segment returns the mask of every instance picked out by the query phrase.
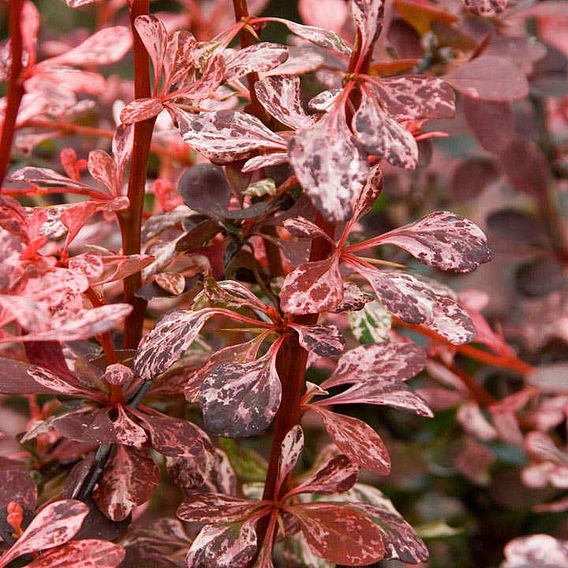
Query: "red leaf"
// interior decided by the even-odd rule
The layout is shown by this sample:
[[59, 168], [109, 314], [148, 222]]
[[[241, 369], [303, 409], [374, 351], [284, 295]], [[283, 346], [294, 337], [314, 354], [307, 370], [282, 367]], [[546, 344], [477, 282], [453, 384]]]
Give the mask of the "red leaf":
[[314, 118], [306, 114], [302, 106], [301, 100], [300, 79], [296, 76], [275, 76], [273, 77], [267, 77], [255, 83], [255, 90], [258, 100], [270, 114], [283, 124], [293, 129], [299, 129], [312, 126]]
[[364, 382], [370, 379], [393, 381], [404, 381], [413, 377], [423, 369], [426, 363], [426, 353], [424, 349], [413, 343], [392, 343], [388, 344], [380, 344], [364, 345], [348, 351], [340, 358], [332, 375], [320, 385], [324, 389], [344, 384]]
[[297, 177], [307, 194], [319, 210], [332, 220], [339, 221], [347, 219], [351, 214], [352, 202], [365, 183], [369, 167], [365, 155], [356, 144], [353, 136], [347, 125], [343, 104], [335, 107], [312, 127], [298, 131], [289, 143], [289, 159]]
[[144, 503], [149, 499], [159, 483], [160, 477], [159, 470], [146, 450], [140, 450], [116, 445], [111, 458], [106, 464], [101, 478], [97, 487], [93, 493], [93, 499], [99, 508], [107, 517], [116, 522], [122, 521], [128, 517], [134, 508]]
[[528, 96], [528, 82], [525, 75], [518, 66], [506, 59], [488, 55], [483, 55], [466, 63], [446, 76], [445, 80], [457, 90], [465, 95], [473, 98], [499, 102], [523, 99]]
[[269, 130], [261, 121], [252, 115], [237, 111], [227, 110], [214, 111], [193, 116], [177, 109], [172, 109], [178, 122], [178, 126], [184, 140], [205, 157], [218, 163], [226, 163], [246, 158], [261, 150], [286, 150], [286, 144], [283, 138]]
[[264, 356], [254, 361], [243, 363], [223, 363], [212, 370], [202, 383], [200, 393], [200, 403], [203, 413], [206, 430], [222, 436], [239, 438], [251, 436], [264, 431], [271, 423], [279, 407], [281, 398], [281, 385], [276, 368], [276, 359], [279, 343], [275, 343]]
[[364, 267], [358, 263], [351, 266], [360, 274], [369, 281], [382, 304], [394, 315], [405, 322], [424, 325], [434, 330], [454, 344], [461, 344], [469, 341], [473, 338], [475, 331], [473, 324], [470, 319], [460, 306], [453, 300], [434, 291], [426, 284], [409, 274], [387, 270], [380, 270]]
[[356, 482], [358, 477], [359, 467], [350, 461], [345, 454], [333, 456], [329, 459], [313, 473], [287, 493], [287, 497], [303, 493], [332, 494], [345, 492], [352, 488]]
[[323, 408], [309, 405], [310, 409], [315, 411], [322, 419], [327, 432], [341, 451], [353, 462], [363, 467], [384, 475], [390, 473], [390, 460], [387, 449], [378, 434], [368, 425], [359, 419], [335, 413]]
[[225, 64], [226, 68], [225, 77], [225, 81], [231, 82], [244, 76], [252, 72], [264, 73], [273, 69], [287, 60], [288, 56], [288, 51], [286, 47], [281, 45], [265, 42], [260, 42], [250, 46], [236, 51], [226, 58]]
[[419, 220], [389, 232], [369, 241], [375, 244], [389, 244], [401, 247], [417, 258], [421, 262], [446, 271], [459, 272], [470, 272], [476, 269], [480, 264], [488, 262], [493, 259], [493, 252], [488, 248], [486, 236], [481, 229], [467, 219], [453, 213], [445, 211], [436, 211]]
[[331, 562], [348, 566], [358, 566], [371, 564], [380, 560], [386, 555], [379, 528], [362, 513], [351, 508], [328, 503], [307, 503], [286, 508], [300, 521], [302, 533], [315, 554]]
[[507, 6], [509, 0], [464, 0], [465, 6], [474, 13], [480, 16], [493, 16], [502, 12]]
[[287, 275], [283, 284], [280, 297], [281, 307], [287, 313], [296, 314], [317, 313], [334, 310], [342, 300], [343, 288], [341, 275], [339, 269], [339, 260], [337, 255], [333, 255], [328, 259], [321, 261], [304, 263], [300, 265], [291, 273]]
[[361, 103], [353, 118], [353, 128], [357, 141], [368, 153], [382, 157], [392, 164], [407, 169], [415, 169], [418, 161], [418, 146], [411, 133], [403, 127], [400, 123], [381, 108], [378, 100], [370, 90], [363, 88]]
[[11, 561], [20, 556], [56, 547], [64, 544], [68, 541], [77, 533], [89, 511], [87, 505], [75, 500], [64, 500], [49, 504], [36, 516], [13, 547], [0, 558], [0, 568], [8, 565]]
[[94, 540], [88, 539], [69, 543], [50, 551], [31, 562], [28, 566], [30, 568], [67, 568], [70, 566], [79, 566], [82, 568], [114, 568], [119, 566], [124, 559], [126, 553], [123, 547], [104, 540]]
[[134, 360], [134, 367], [136, 374], [144, 380], [150, 380], [165, 371], [178, 360], [193, 342], [208, 319], [216, 313], [211, 309], [204, 309], [194, 312], [173, 312], [161, 318], [152, 330], [143, 339]]
[[330, 325], [322, 326], [305, 326], [297, 324], [290, 324], [289, 326], [296, 330], [299, 336], [299, 343], [308, 351], [310, 351], [322, 357], [338, 357], [343, 350], [345, 344], [339, 329], [335, 326]]
[[191, 523], [221, 524], [238, 522], [242, 522], [260, 508], [268, 506], [260, 501], [251, 501], [217, 493], [203, 493], [196, 491], [190, 491], [186, 493], [185, 500], [178, 508], [176, 512], [176, 516], [185, 521]]
[[253, 521], [239, 524], [233, 524], [218, 526], [205, 526], [199, 533], [193, 542], [186, 557], [187, 568], [199, 568], [207, 566], [218, 568], [249, 568], [257, 550], [257, 539]]

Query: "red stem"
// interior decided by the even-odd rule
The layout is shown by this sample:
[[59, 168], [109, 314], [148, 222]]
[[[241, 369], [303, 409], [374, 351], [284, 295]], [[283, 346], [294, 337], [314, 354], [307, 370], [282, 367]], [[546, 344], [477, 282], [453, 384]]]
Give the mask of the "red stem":
[[20, 104], [25, 91], [23, 84], [23, 66], [22, 61], [23, 45], [21, 25], [21, 15], [24, 4], [23, 0], [9, 0], [9, 19], [11, 64], [7, 92], [7, 100], [0, 142], [0, 187], [7, 172]]
[[[134, 138], [128, 187], [129, 208], [120, 214], [119, 219], [122, 237], [123, 253], [128, 255], [141, 253], [141, 231], [143, 216], [147, 163], [149, 155], [153, 130], [156, 117], [136, 123], [134, 130]], [[149, 0], [137, 0], [129, 5], [129, 11], [134, 47], [135, 99], [151, 97], [150, 68], [149, 56], [134, 26], [136, 17], [149, 14]], [[147, 302], [135, 294], [142, 285], [141, 272], [128, 276], [124, 281], [124, 300], [133, 306], [133, 310], [126, 320], [124, 332], [124, 348], [129, 349], [135, 349], [141, 339]]]

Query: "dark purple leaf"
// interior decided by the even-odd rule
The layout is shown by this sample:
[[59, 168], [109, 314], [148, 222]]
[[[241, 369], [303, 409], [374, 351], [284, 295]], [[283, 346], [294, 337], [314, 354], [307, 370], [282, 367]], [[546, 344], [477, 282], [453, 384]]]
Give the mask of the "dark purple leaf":
[[231, 190], [221, 167], [210, 164], [197, 164], [186, 170], [179, 182], [179, 191], [186, 205], [194, 211], [201, 213], [210, 217], [224, 217], [231, 195]]
[[346, 123], [345, 110], [342, 103], [336, 106], [312, 127], [298, 131], [289, 143], [289, 157], [295, 173], [303, 188], [319, 210], [332, 220], [339, 221], [347, 219], [351, 214], [352, 201], [362, 188], [366, 180], [369, 167], [365, 155], [357, 145], [353, 136]]
[[57, 392], [52, 388], [37, 382], [28, 374], [28, 370], [33, 367], [26, 363], [11, 359], [6, 359], [2, 358], [0, 361], [0, 393], [5, 394], [53, 394]]
[[75, 566], [83, 568], [114, 568], [119, 566], [125, 558], [125, 551], [123, 547], [107, 541], [99, 540], [81, 540], [74, 542], [68, 543], [56, 549], [50, 551], [31, 562], [28, 566], [30, 568], [67, 568], [70, 566]]
[[464, 97], [463, 101], [464, 115], [468, 126], [474, 134], [479, 143], [485, 150], [497, 154], [504, 151], [514, 139], [515, 135], [515, 118], [510, 104], [506, 102], [494, 102], [478, 99], [468, 97]]
[[418, 146], [412, 134], [402, 126], [399, 122], [384, 111], [375, 95], [369, 89], [363, 89], [361, 103], [354, 116], [352, 125], [357, 141], [368, 153], [382, 157], [392, 164], [407, 169], [415, 169], [418, 161]]
[[133, 448], [128, 448], [122, 445], [116, 445], [111, 457], [106, 464], [101, 478], [93, 494], [93, 499], [101, 511], [113, 521], [121, 521], [127, 518], [134, 508], [148, 501], [159, 482], [159, 470], [146, 450], [140, 450]]
[[489, 186], [500, 178], [500, 172], [494, 160], [482, 157], [474, 157], [460, 162], [454, 171], [451, 179], [452, 193], [456, 200], [462, 202], [466, 202], [474, 199], [480, 196]]
[[15, 559], [26, 554], [33, 553], [63, 545], [76, 534], [89, 510], [87, 506], [79, 501], [73, 500], [64, 500], [49, 504], [35, 517], [13, 547], [0, 558], [0, 567], [3, 568]]
[[534, 215], [516, 208], [511, 207], [507, 207], [496, 211], [488, 215], [486, 221], [489, 231], [493, 234], [502, 239], [523, 244], [527, 244], [532, 245], [542, 243], [546, 237], [542, 226]]
[[331, 562], [347, 566], [357, 566], [371, 564], [384, 558], [385, 552], [380, 530], [371, 520], [362, 513], [349, 507], [328, 503], [307, 503], [286, 508], [300, 521], [301, 530], [309, 545], [315, 554]]
[[547, 159], [541, 149], [533, 143], [517, 137], [499, 156], [501, 165], [507, 177], [512, 185], [516, 190], [538, 198], [541, 198], [546, 195], [551, 176], [550, 168]]
[[333, 311], [342, 301], [343, 288], [341, 275], [339, 269], [339, 260], [337, 255], [333, 255], [328, 259], [321, 261], [304, 263], [297, 267], [294, 271], [287, 275], [282, 288], [280, 299], [281, 307], [285, 312], [293, 314], [319, 313], [326, 311]]
[[264, 150], [276, 150], [283, 151], [287, 148], [283, 138], [269, 130], [261, 121], [252, 115], [230, 110], [223, 110], [204, 113], [197, 115], [190, 115], [176, 108], [175, 115], [183, 139], [197, 151], [207, 158], [218, 163], [226, 163], [251, 157], [254, 153]]
[[565, 283], [564, 265], [552, 257], [546, 256], [531, 262], [520, 266], [517, 270], [515, 276], [515, 284], [520, 293], [526, 296], [533, 297], [541, 297], [546, 296], [552, 292], [562, 289]]
[[442, 270], [456, 272], [470, 272], [476, 269], [480, 264], [488, 262], [493, 258], [493, 252], [488, 248], [485, 234], [474, 224], [461, 216], [445, 211], [436, 211], [417, 221], [379, 236], [369, 241], [378, 244], [389, 244], [401, 247], [417, 258], [421, 262], [435, 267]]
[[105, 409], [91, 409], [87, 408], [76, 411], [67, 413], [57, 417], [51, 422], [51, 426], [57, 430], [61, 435], [72, 440], [83, 442], [89, 442], [98, 444], [103, 443], [112, 443], [116, 441], [113, 425]]
[[313, 117], [306, 114], [303, 108], [301, 101], [300, 79], [296, 76], [276, 76], [272, 77], [267, 77], [255, 83], [255, 91], [259, 101], [269, 113], [283, 124], [295, 130], [311, 126], [314, 121]]
[[345, 344], [339, 329], [335, 326], [330, 325], [322, 326], [305, 326], [297, 324], [290, 324], [290, 327], [296, 330], [299, 336], [299, 342], [306, 350], [322, 357], [338, 357], [343, 350]]
[[203, 413], [205, 426], [207, 430], [226, 437], [248, 437], [264, 431], [271, 423], [279, 407], [281, 398], [281, 385], [276, 368], [276, 355], [279, 344], [275, 344], [264, 356], [254, 361], [243, 363], [223, 363], [212, 370], [202, 383], [200, 393], [200, 403]]
[[5, 508], [11, 501], [15, 501], [23, 508], [34, 510], [37, 502], [37, 490], [36, 485], [25, 468], [25, 464], [6, 460], [0, 462], [0, 509]]

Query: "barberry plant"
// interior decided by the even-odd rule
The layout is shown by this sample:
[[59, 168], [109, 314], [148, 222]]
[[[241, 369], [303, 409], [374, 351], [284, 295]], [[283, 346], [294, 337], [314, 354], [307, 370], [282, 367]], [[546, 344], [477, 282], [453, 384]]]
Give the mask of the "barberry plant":
[[[559, 270], [568, 257], [568, 240], [551, 178], [560, 184], [567, 168], [549, 131], [568, 124], [567, 106], [553, 107], [552, 87], [535, 70], [547, 52], [537, 38], [550, 36], [557, 53], [568, 48], [550, 28], [550, 1], [526, 9], [508, 8], [506, 0], [301, 0], [292, 4], [304, 23], [272, 14], [275, 6], [264, 0], [181, 0], [175, 5], [145, 0], [61, 0], [57, 10], [95, 15], [90, 32], [52, 39], [39, 2], [10, 0], [4, 9], [9, 37], [0, 50], [0, 79], [5, 82], [0, 141], [0, 380], [2, 433], [0, 467], [0, 566], [55, 566], [237, 568], [364, 566], [390, 560], [426, 566], [430, 554], [424, 540], [455, 536], [457, 530], [442, 522], [413, 528], [387, 497], [389, 474], [408, 475], [396, 437], [410, 437], [418, 454], [429, 444], [433, 472], [437, 439], [446, 443], [443, 428], [426, 425], [437, 411], [451, 417], [463, 443], [451, 460], [471, 484], [485, 484], [490, 466], [512, 448], [525, 456], [520, 476], [528, 487], [567, 488], [565, 439], [557, 432], [566, 421], [566, 386], [557, 379], [567, 368], [545, 354], [541, 360], [517, 326], [491, 325], [482, 313], [488, 297], [459, 283], [495, 256], [481, 227], [449, 208], [451, 199], [435, 193], [445, 178], [443, 148], [458, 162], [460, 127], [449, 119], [464, 118], [485, 154], [459, 161], [452, 176], [456, 202], [476, 198], [504, 174], [512, 187], [532, 197], [541, 218], [538, 261]], [[568, 566], [568, 547], [560, 536], [512, 534], [504, 542], [507, 568], [526, 566], [545, 549], [556, 566]], [[488, 226], [498, 233], [531, 231], [537, 220], [510, 209], [489, 215]], [[520, 121], [529, 104], [536, 119], [537, 141], [523, 139]], [[564, 511], [568, 506], [565, 498], [536, 506], [542, 511]], [[487, 376], [495, 370], [504, 377], [494, 388]], [[549, 333], [566, 337], [566, 319]], [[556, 68], [551, 62], [539, 71], [549, 79]]]

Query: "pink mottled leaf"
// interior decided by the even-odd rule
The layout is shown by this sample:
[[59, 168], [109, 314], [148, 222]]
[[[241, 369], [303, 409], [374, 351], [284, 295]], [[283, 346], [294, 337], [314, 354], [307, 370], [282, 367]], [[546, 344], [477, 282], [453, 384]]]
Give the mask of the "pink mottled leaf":
[[223, 363], [212, 370], [202, 383], [200, 391], [200, 403], [203, 413], [205, 426], [207, 430], [226, 437], [248, 437], [264, 431], [271, 423], [280, 405], [282, 387], [276, 369], [276, 355], [279, 344], [275, 343], [265, 355], [256, 360], [243, 363]]
[[132, 420], [125, 411], [122, 405], [116, 404], [117, 416], [113, 421], [113, 428], [118, 442], [127, 446], [139, 447], [146, 442], [147, 436], [143, 428], [141, 427]]
[[372, 87], [378, 95], [385, 111], [394, 118], [421, 119], [437, 119], [452, 118], [455, 113], [455, 95], [453, 89], [445, 82], [439, 78], [426, 75], [406, 75], [401, 77], [382, 79], [378, 81], [373, 81]]
[[[148, 266], [154, 261], [154, 257], [147, 255], [127, 255], [129, 256], [124, 256], [117, 261], [112, 261], [106, 265], [110, 268], [110, 270], [106, 270], [103, 276], [91, 284], [97, 286], [119, 280], [123, 279], [130, 275], [140, 271], [144, 268]], [[103, 263], [105, 260], [103, 256]]]
[[205, 309], [194, 312], [179, 311], [168, 314], [159, 320], [151, 332], [144, 337], [134, 360], [134, 367], [136, 374], [144, 380], [150, 380], [165, 371], [178, 360], [193, 342], [208, 319], [215, 314], [215, 310]]
[[293, 129], [299, 129], [311, 126], [314, 121], [313, 117], [306, 114], [302, 106], [301, 100], [300, 79], [296, 76], [275, 76], [273, 77], [267, 77], [255, 83], [255, 91], [259, 101], [269, 113], [283, 124]]
[[382, 29], [383, 5], [385, 0], [352, 0], [351, 3], [353, 18], [357, 27], [360, 31], [362, 36], [362, 49], [361, 51], [363, 55], [370, 52]]
[[103, 271], [103, 263], [100, 256], [94, 254], [86, 253], [69, 258], [68, 265], [69, 269], [79, 272], [89, 279], [99, 278]]
[[61, 222], [68, 230], [65, 245], [65, 247], [69, 247], [70, 244], [92, 216], [96, 213], [99, 208], [99, 204], [94, 201], [85, 201], [68, 206], [61, 212]]
[[327, 432], [341, 451], [353, 462], [360, 466], [383, 475], [390, 473], [390, 460], [387, 449], [378, 434], [366, 423], [356, 418], [335, 413], [323, 408], [310, 405], [309, 408], [315, 411], [322, 419]]
[[5, 394], [52, 394], [58, 392], [51, 386], [47, 385], [43, 382], [39, 383], [28, 373], [28, 370], [38, 368], [23, 362], [11, 359], [0, 358], [0, 393]]
[[186, 557], [187, 568], [199, 568], [207, 566], [214, 566], [218, 568], [249, 568], [257, 550], [257, 538], [253, 522], [244, 522], [225, 525], [206, 525], [199, 533], [193, 542]]
[[436, 211], [419, 220], [379, 236], [370, 242], [381, 244], [389, 244], [401, 247], [417, 258], [421, 262], [446, 271], [459, 272], [470, 272], [476, 269], [480, 264], [488, 262], [493, 258], [493, 252], [488, 248], [486, 236], [481, 229], [467, 219], [453, 213], [445, 211]]
[[326, 49], [330, 49], [347, 56], [351, 55], [351, 50], [335, 32], [330, 30], [326, 30], [318, 27], [304, 25], [287, 20], [279, 20], [288, 27], [292, 33], [308, 41]]
[[68, 541], [77, 533], [89, 511], [87, 505], [75, 500], [64, 500], [49, 504], [36, 516], [18, 540], [15, 545], [0, 558], [0, 567], [2, 568], [20, 556], [56, 547], [64, 544]]
[[307, 194], [319, 210], [332, 220], [339, 221], [347, 219], [351, 214], [352, 201], [364, 185], [369, 170], [365, 154], [357, 145], [346, 123], [344, 106], [340, 105], [325, 115], [312, 127], [298, 131], [289, 143], [289, 158], [297, 177]]
[[244, 520], [260, 508], [266, 505], [259, 501], [250, 501], [218, 493], [203, 493], [196, 491], [188, 491], [185, 496], [185, 500], [177, 509], [176, 514], [179, 518], [187, 522], [194, 523], [209, 523], [214, 524], [239, 522]]
[[66, 305], [89, 287], [89, 282], [85, 276], [81, 274], [68, 269], [56, 267], [48, 272], [28, 279], [20, 294], [26, 298], [31, 299], [48, 307], [65, 307]]
[[116, 165], [112, 157], [106, 152], [98, 149], [90, 151], [88, 158], [88, 170], [92, 177], [101, 183], [113, 194], [115, 194], [114, 190], [118, 185]]
[[333, 313], [338, 313], [358, 311], [364, 308], [367, 303], [374, 301], [374, 297], [371, 295], [365, 292], [355, 284], [351, 282], [345, 282], [343, 285], [343, 301], [333, 309]]
[[352, 508], [329, 503], [307, 503], [286, 508], [300, 521], [301, 530], [310, 547], [315, 554], [331, 562], [347, 566], [357, 566], [371, 564], [380, 560], [386, 555], [379, 528], [364, 514]]
[[28, 566], [30, 568], [67, 568], [70, 566], [79, 566], [82, 568], [114, 568], [119, 566], [124, 559], [126, 552], [122, 546], [107, 541], [101, 540], [88, 539], [68, 543], [54, 550], [47, 552], [31, 562]]
[[131, 102], [121, 110], [120, 119], [123, 124], [130, 124], [142, 121], [158, 115], [164, 108], [162, 102], [156, 98], [141, 98]]
[[463, 309], [453, 300], [436, 292], [425, 283], [406, 273], [389, 270], [378, 270], [358, 264], [351, 265], [362, 276], [369, 281], [379, 299], [388, 311], [405, 322], [424, 325], [432, 329], [453, 343], [458, 344], [466, 343], [473, 338], [475, 331], [473, 324]]
[[89, 37], [80, 45], [59, 56], [45, 61], [51, 68], [55, 63], [58, 65], [75, 65], [88, 67], [99, 65], [105, 65], [117, 62], [123, 57], [130, 48], [132, 44], [132, 37], [129, 29], [124, 26], [116, 26], [102, 29]]
[[196, 426], [186, 420], [160, 415], [151, 415], [138, 411], [131, 410], [131, 414], [134, 414], [144, 425], [145, 430], [150, 433], [151, 441], [151, 446], [157, 451], [165, 456], [176, 457], [194, 457], [202, 453], [206, 445], [210, 444], [205, 433]]
[[368, 89], [363, 89], [361, 103], [353, 118], [353, 128], [357, 141], [368, 153], [382, 157], [392, 164], [407, 169], [415, 169], [418, 161], [418, 146], [411, 133], [402, 126], [398, 121], [383, 110], [375, 96]]
[[473, 98], [499, 102], [523, 99], [528, 95], [528, 81], [522, 70], [514, 63], [504, 58], [488, 55], [483, 55], [466, 63], [445, 77], [446, 82], [465, 95]]
[[426, 363], [426, 353], [422, 347], [412, 343], [391, 343], [387, 344], [378, 344], [364, 345], [348, 351], [340, 358], [332, 375], [320, 385], [325, 389], [344, 384], [364, 382], [369, 379], [375, 380], [404, 381], [413, 377], [423, 369]]
[[174, 112], [183, 140], [207, 158], [219, 163], [224, 163], [247, 158], [257, 151], [264, 150], [276, 150], [285, 151], [286, 143], [279, 135], [272, 132], [258, 119], [252, 115], [241, 112], [229, 110], [221, 110], [192, 116], [176, 108]]
[[327, 112], [333, 105], [341, 93], [341, 89], [333, 89], [331, 90], [326, 90], [321, 92], [310, 100], [308, 104], [309, 110], [316, 112]]
[[501, 568], [527, 568], [531, 567], [546, 568], [563, 568], [568, 566], [568, 541], [558, 539], [546, 534], [536, 534], [528, 536], [516, 538], [507, 544], [504, 551], [506, 559]]
[[318, 26], [324, 29], [340, 32], [347, 19], [349, 14], [348, 5], [344, 0], [300, 0], [298, 4], [298, 10], [303, 21], [312, 25]]
[[163, 63], [168, 41], [168, 34], [165, 26], [157, 17], [149, 15], [141, 15], [136, 18], [135, 23], [136, 30], [152, 62], [154, 78], [157, 81], [161, 74]]
[[327, 461], [307, 478], [293, 488], [287, 495], [289, 496], [304, 493], [333, 494], [345, 492], [352, 488], [357, 480], [359, 470], [359, 466], [350, 461], [346, 455], [341, 454], [332, 456]]
[[119, 363], [108, 365], [104, 373], [103, 378], [106, 382], [112, 385], [128, 386], [134, 377], [134, 374], [132, 370], [124, 365]]
[[186, 283], [185, 278], [182, 274], [173, 272], [162, 272], [154, 275], [154, 280], [158, 286], [167, 292], [173, 295], [179, 295], [183, 293]]
[[275, 494], [279, 494], [280, 489], [288, 476], [293, 470], [304, 448], [304, 436], [303, 431], [300, 425], [296, 425], [287, 433], [281, 445], [279, 460]]
[[273, 153], [256, 156], [247, 160], [242, 169], [242, 173], [248, 173], [258, 169], [283, 164], [288, 162], [288, 156], [287, 152], [275, 152]]
[[208, 59], [201, 75], [197, 80], [186, 83], [177, 96], [173, 97], [176, 102], [188, 103], [205, 99], [212, 95], [216, 91], [223, 81], [223, 77], [225, 73], [224, 59], [221, 55], [217, 55]]
[[24, 167], [12, 173], [9, 178], [15, 181], [25, 181], [34, 184], [67, 188], [82, 191], [92, 189], [87, 185], [71, 179], [52, 170], [44, 168], [30, 167]]
[[78, 394], [86, 395], [87, 391], [85, 389], [79, 388], [70, 381], [63, 377], [61, 377], [50, 371], [41, 367], [35, 366], [29, 366], [26, 373], [37, 383], [44, 386], [49, 390], [69, 395]]
[[334, 245], [334, 241], [329, 236], [326, 232], [314, 223], [302, 217], [295, 217], [287, 219], [283, 222], [283, 226], [294, 235], [301, 238], [308, 238], [312, 239], [317, 238], [322, 238]]
[[260, 42], [250, 46], [236, 51], [228, 57], [225, 62], [226, 69], [225, 76], [225, 80], [229, 82], [242, 77], [251, 72], [263, 73], [271, 70], [286, 61], [288, 57], [288, 51], [286, 47], [281, 45], [265, 42]]
[[341, 275], [339, 269], [339, 260], [337, 255], [333, 255], [328, 259], [321, 261], [305, 263], [297, 267], [292, 273], [288, 274], [283, 284], [280, 299], [282, 308], [285, 312], [295, 314], [317, 313], [334, 310], [342, 300], [343, 287]]
[[480, 16], [494, 16], [504, 11], [508, 4], [508, 0], [464, 0], [465, 6], [474, 13]]
[[93, 499], [101, 511], [113, 521], [121, 521], [127, 518], [134, 508], [148, 501], [159, 482], [159, 470], [146, 450], [139, 450], [135, 448], [129, 448], [117, 444], [110, 459], [105, 466], [102, 476], [97, 487], [93, 493]]
[[337, 327], [332, 325], [320, 326], [305, 326], [297, 324], [290, 324], [290, 327], [296, 330], [299, 336], [299, 343], [308, 351], [310, 351], [322, 357], [338, 357], [344, 348], [344, 341], [340, 331]]

